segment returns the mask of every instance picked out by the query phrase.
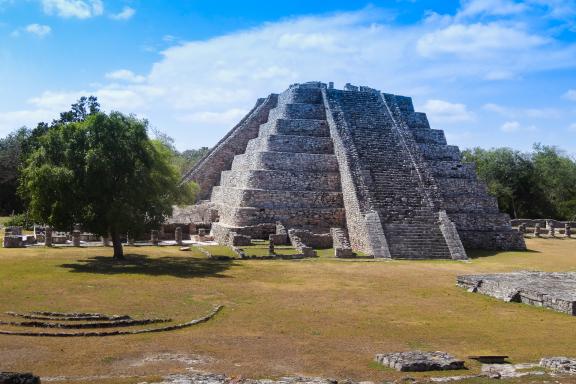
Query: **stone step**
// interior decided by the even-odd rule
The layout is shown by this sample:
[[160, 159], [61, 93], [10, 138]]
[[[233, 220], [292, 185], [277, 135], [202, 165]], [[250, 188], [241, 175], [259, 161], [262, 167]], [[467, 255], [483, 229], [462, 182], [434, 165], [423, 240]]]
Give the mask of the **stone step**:
[[497, 200], [495, 197], [487, 195], [483, 196], [473, 195], [459, 195], [455, 196], [446, 196], [444, 199], [445, 206], [447, 213], [458, 212], [463, 212], [467, 213], [472, 212], [495, 213], [499, 213]]
[[301, 136], [324, 137], [329, 137], [330, 135], [329, 128], [325, 120], [295, 119], [277, 119], [273, 120], [271, 118], [268, 122], [260, 126], [260, 135], [271, 135], [275, 134], [280, 135], [294, 135]]
[[458, 230], [469, 231], [493, 231], [510, 230], [511, 228], [509, 215], [502, 213], [471, 212], [453, 212], [448, 214], [450, 219], [455, 224]]
[[279, 104], [299, 103], [316, 104], [323, 104], [322, 93], [320, 88], [291, 87], [287, 90], [279, 95]]
[[271, 208], [235, 207], [223, 204], [219, 204], [220, 221], [230, 226], [248, 226], [269, 223], [275, 223], [279, 221], [286, 227], [296, 227], [300, 228], [304, 226], [317, 227], [341, 227], [345, 225], [345, 212], [343, 208], [289, 208], [291, 209]]
[[451, 259], [451, 255], [444, 238], [438, 226], [432, 224], [428, 225], [408, 224], [385, 224], [384, 230], [392, 258], [409, 259]]
[[293, 190], [303, 190], [330, 191], [337, 192], [341, 191], [340, 175], [339, 172], [305, 172], [293, 171], [271, 170], [247, 170], [245, 171], [224, 171], [221, 175], [221, 186], [226, 187], [251, 188], [256, 189]]
[[428, 143], [442, 145], [447, 145], [447, 143], [444, 132], [441, 130], [423, 128], [425, 129], [411, 129], [411, 131], [415, 141], [418, 143]]
[[212, 201], [218, 203], [224, 203], [228, 205], [239, 207], [270, 208], [290, 209], [291, 208], [343, 208], [342, 192], [312, 191], [294, 191], [263, 189], [223, 188], [218, 186], [213, 189]]
[[460, 149], [456, 146], [436, 144], [430, 143], [418, 143], [419, 147], [424, 159], [429, 160], [445, 160], [460, 161], [461, 159]]
[[325, 154], [292, 153], [286, 152], [253, 152], [235, 156], [232, 165], [232, 169], [237, 171], [261, 169], [274, 170], [303, 171], [301, 172], [316, 172], [323, 171], [334, 172], [338, 171], [338, 164], [335, 155]]
[[429, 160], [428, 163], [429, 166], [433, 175], [438, 178], [457, 178], [476, 179], [475, 168], [473, 164], [467, 163], [462, 163], [458, 161], [434, 160]]
[[325, 109], [323, 104], [296, 103], [292, 103], [282, 104], [279, 103], [277, 107], [270, 111], [270, 116], [275, 118], [292, 119], [310, 119], [325, 120], [326, 118]]
[[246, 149], [246, 152], [262, 151], [283, 152], [304, 153], [327, 154], [333, 154], [333, 144], [330, 137], [317, 137], [294, 135], [281, 135], [271, 134], [273, 135], [259, 136], [258, 138], [250, 140]]
[[476, 179], [460, 178], [448, 178], [436, 177], [436, 181], [439, 187], [441, 192], [444, 197], [463, 195], [475, 195], [484, 196], [488, 194], [487, 188], [485, 184], [481, 182]]

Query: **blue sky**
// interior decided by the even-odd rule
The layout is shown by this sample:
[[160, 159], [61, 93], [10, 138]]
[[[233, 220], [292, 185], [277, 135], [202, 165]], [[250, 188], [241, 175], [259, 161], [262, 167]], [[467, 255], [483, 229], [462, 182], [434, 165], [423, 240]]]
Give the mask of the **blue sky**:
[[179, 150], [213, 145], [252, 107], [258, 97], [284, 90], [291, 83], [317, 80], [335, 82], [337, 88], [349, 82], [412, 97], [417, 110], [426, 112], [433, 128], [444, 129], [450, 142], [463, 148], [505, 146], [528, 150], [534, 142], [557, 145], [576, 156], [576, 0], [473, 0], [451, 1], [398, 0], [382, 1], [286, 1], [282, 2], [195, 0], [0, 0], [0, 137], [21, 126], [51, 120], [82, 95], [96, 94], [106, 110], [118, 110], [150, 119], [151, 126], [173, 137]]

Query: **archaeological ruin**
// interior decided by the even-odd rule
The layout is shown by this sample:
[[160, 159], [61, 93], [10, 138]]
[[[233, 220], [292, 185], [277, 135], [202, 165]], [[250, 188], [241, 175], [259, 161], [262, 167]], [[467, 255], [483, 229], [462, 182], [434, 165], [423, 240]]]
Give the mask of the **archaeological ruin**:
[[[290, 242], [303, 249], [329, 247], [337, 243], [377, 258], [410, 259], [467, 259], [465, 248], [509, 250], [526, 248], [522, 234], [511, 227], [508, 215], [500, 213], [495, 198], [488, 195], [485, 185], [478, 181], [473, 165], [462, 162], [459, 147], [448, 145], [442, 130], [431, 129], [425, 114], [414, 111], [411, 98], [383, 93], [370, 87], [346, 85], [343, 90], [335, 89], [332, 83], [312, 82], [292, 85], [284, 92], [259, 99], [254, 107], [212, 150], [184, 175], [183, 181], [196, 181], [200, 187], [201, 202], [190, 210], [211, 223], [212, 236], [222, 244], [244, 244], [252, 239], [268, 239], [273, 235], [275, 243]], [[349, 248], [339, 254], [349, 255]]]

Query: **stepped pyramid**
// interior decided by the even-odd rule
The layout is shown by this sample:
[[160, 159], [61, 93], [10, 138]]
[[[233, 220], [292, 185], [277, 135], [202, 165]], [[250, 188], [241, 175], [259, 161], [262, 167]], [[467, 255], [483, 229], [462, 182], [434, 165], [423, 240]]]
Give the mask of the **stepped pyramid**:
[[431, 129], [425, 114], [415, 112], [410, 98], [382, 93], [371, 88], [348, 85], [342, 91], [318, 82], [293, 85], [280, 95], [273, 94], [258, 101], [249, 114], [183, 177], [198, 182], [202, 199], [209, 198], [217, 208], [219, 219], [212, 226], [215, 237], [223, 243], [231, 233], [266, 239], [277, 230], [277, 222], [285, 227], [306, 230], [319, 235], [329, 233], [331, 228], [347, 229], [352, 248], [377, 257], [407, 259], [466, 259], [465, 248], [496, 249], [525, 249], [521, 234], [511, 229], [509, 217], [499, 212], [496, 200], [488, 194], [484, 185], [477, 180], [474, 166], [462, 163], [458, 147], [447, 145], [443, 131]]

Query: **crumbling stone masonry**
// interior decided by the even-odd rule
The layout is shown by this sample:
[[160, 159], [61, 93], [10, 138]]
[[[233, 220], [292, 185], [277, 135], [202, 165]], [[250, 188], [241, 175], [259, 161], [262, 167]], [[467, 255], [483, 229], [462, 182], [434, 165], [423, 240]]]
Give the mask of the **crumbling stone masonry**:
[[465, 248], [504, 249], [525, 249], [522, 233], [511, 229], [509, 216], [499, 212], [496, 200], [487, 193], [485, 185], [477, 180], [474, 166], [462, 163], [459, 148], [447, 145], [443, 131], [430, 129], [426, 115], [414, 111], [411, 98], [382, 93], [367, 87], [346, 86], [344, 90], [338, 90], [318, 82], [291, 85], [284, 93], [259, 100], [255, 108], [184, 177], [185, 181], [193, 180], [199, 183], [202, 197], [211, 196], [211, 202], [219, 213], [211, 231], [218, 242], [227, 243], [230, 232], [267, 240], [271, 234], [276, 234], [276, 222], [288, 229], [307, 230], [317, 234], [329, 234], [332, 227], [347, 230], [352, 248], [375, 257], [407, 259], [466, 259]]
[[552, 273], [542, 272], [512, 272], [486, 275], [465, 275], [457, 277], [457, 285], [471, 292], [478, 292], [508, 302], [517, 302], [544, 307], [572, 315], [576, 315], [576, 272], [556, 272]]

